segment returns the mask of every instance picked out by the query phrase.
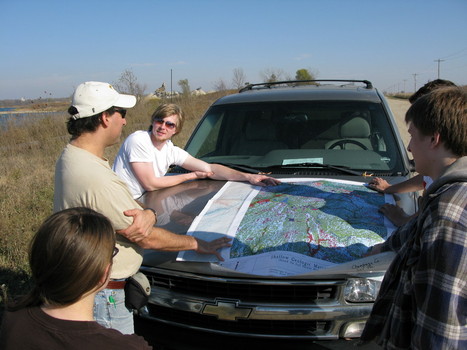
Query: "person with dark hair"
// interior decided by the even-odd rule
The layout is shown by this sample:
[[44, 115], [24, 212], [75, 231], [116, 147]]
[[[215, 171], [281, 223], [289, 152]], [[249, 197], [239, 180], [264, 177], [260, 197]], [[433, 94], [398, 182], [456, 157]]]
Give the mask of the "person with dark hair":
[[[177, 104], [161, 104], [151, 116], [151, 123], [147, 131], [141, 130], [130, 134], [120, 148], [113, 165], [113, 169], [121, 179], [127, 183], [135, 199], [140, 197], [146, 191], [150, 191], [173, 186], [189, 180], [208, 178], [218, 180], [247, 181], [256, 186], [277, 185], [280, 181], [263, 174], [252, 174], [238, 171], [219, 164], [210, 164], [192, 156], [184, 150], [172, 144], [171, 138], [182, 130], [184, 122], [184, 113]], [[189, 173], [169, 176], [164, 176], [171, 165], [178, 165], [190, 171]]]
[[414, 94], [410, 96], [409, 101], [412, 104], [419, 98], [424, 95], [440, 87], [444, 87], [455, 86], [457, 85], [451, 81], [442, 79], [437, 79], [427, 83], [417, 90]]
[[218, 249], [229, 246], [230, 238], [224, 237], [208, 242], [186, 235], [179, 235], [158, 227], [154, 227], [156, 219], [155, 211], [143, 209], [139, 203], [134, 200], [127, 186], [111, 169], [108, 161], [104, 156], [105, 149], [119, 141], [123, 127], [126, 123], [126, 108], [132, 108], [136, 103], [136, 97], [129, 95], [119, 94], [110, 84], [99, 82], [85, 82], [78, 86], [72, 97], [71, 116], [67, 125], [72, 138], [57, 161], [55, 172], [54, 211], [59, 211], [71, 207], [84, 206], [95, 210], [107, 216], [117, 234], [116, 239], [119, 252], [113, 259], [113, 267], [107, 288], [96, 294], [94, 314], [96, 321], [103, 326], [116, 329], [126, 334], [134, 333], [133, 313], [125, 304], [125, 294], [124, 289], [127, 279], [138, 271], [142, 261], [144, 249], [153, 249], [169, 251], [194, 250], [199, 253], [216, 255], [218, 259], [222, 259]]
[[[382, 178], [376, 177], [371, 180], [368, 184], [368, 187], [381, 193], [388, 194], [403, 193], [420, 191], [424, 191], [431, 185], [432, 181], [430, 177], [419, 174], [405, 181], [392, 185]], [[401, 226], [417, 215], [417, 213], [409, 215], [403, 211], [403, 209], [396, 205], [385, 203], [379, 210], [392, 222], [397, 226]], [[409, 102], [412, 104], [420, 97], [438, 88], [442, 87], [457, 86], [449, 80], [437, 79], [427, 83], [419, 89], [409, 98]]]
[[432, 178], [433, 182], [422, 198], [418, 216], [396, 230], [387, 241], [372, 248], [371, 254], [387, 251], [395, 251], [396, 255], [385, 276], [368, 321], [361, 337], [362, 341], [375, 341], [386, 349], [467, 349], [467, 327], [466, 323], [467, 307], [467, 164], [467, 92], [460, 87], [443, 87], [435, 90], [417, 99], [406, 113], [406, 121], [411, 138], [408, 147], [414, 158], [416, 171], [422, 175]]
[[5, 350], [28, 349], [45, 349], [49, 350], [60, 349], [151, 349], [143, 338], [135, 335], [124, 335], [115, 330], [105, 328], [94, 321], [93, 314], [94, 298], [97, 292], [105, 288], [109, 280], [113, 257], [118, 251], [115, 245], [115, 234], [111, 223], [106, 217], [88, 208], [71, 208], [55, 213], [45, 220], [33, 238], [30, 246], [29, 257], [33, 286], [29, 293], [17, 303], [9, 305], [4, 317], [0, 334], [0, 348]]

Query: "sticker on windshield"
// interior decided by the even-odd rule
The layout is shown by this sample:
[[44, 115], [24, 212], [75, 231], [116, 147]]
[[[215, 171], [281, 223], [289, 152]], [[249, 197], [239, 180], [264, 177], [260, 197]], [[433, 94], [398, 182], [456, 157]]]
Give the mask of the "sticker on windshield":
[[307, 163], [316, 163], [323, 164], [323, 158], [301, 158], [297, 159], [284, 159], [282, 165], [300, 164]]

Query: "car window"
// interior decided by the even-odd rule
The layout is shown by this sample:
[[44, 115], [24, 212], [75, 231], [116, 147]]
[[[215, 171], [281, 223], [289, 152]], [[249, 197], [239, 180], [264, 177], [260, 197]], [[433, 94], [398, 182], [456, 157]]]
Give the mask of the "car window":
[[229, 104], [211, 107], [188, 143], [186, 149], [192, 155], [210, 162], [226, 162], [251, 166], [264, 167], [302, 163], [318, 163], [349, 167], [358, 170], [396, 173], [402, 171], [401, 155], [398, 150], [394, 132], [382, 105], [378, 103], [343, 101], [313, 101], [297, 102], [280, 102]]
[[196, 157], [200, 158], [218, 153], [217, 149], [218, 147], [218, 142], [220, 138], [219, 134], [220, 132], [224, 114], [222, 110], [220, 110], [219, 113], [213, 112], [206, 115], [201, 124], [200, 123], [189, 142], [190, 146], [190, 153]]

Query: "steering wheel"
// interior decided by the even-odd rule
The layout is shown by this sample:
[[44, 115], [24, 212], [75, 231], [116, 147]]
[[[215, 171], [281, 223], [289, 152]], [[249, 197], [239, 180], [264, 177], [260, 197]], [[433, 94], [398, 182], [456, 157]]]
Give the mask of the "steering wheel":
[[347, 144], [353, 144], [363, 149], [364, 150], [368, 150], [368, 149], [365, 145], [358, 141], [349, 139], [345, 139], [337, 141], [327, 148], [329, 149], [333, 149], [339, 146], [340, 146], [341, 149], [344, 149], [344, 145]]

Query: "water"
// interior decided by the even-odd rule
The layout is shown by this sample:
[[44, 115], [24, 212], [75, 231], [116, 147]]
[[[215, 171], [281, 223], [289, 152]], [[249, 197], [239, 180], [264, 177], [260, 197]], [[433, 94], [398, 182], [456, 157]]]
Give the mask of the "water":
[[[63, 115], [65, 112], [59, 111], [61, 112], [29, 112], [27, 113], [23, 112], [1, 113], [0, 116], [0, 130], [5, 130], [10, 123], [16, 126], [20, 125], [25, 122], [36, 121], [47, 117]], [[8, 108], [0, 108], [0, 111], [9, 112]], [[10, 108], [10, 110], [14, 111], [14, 108]]]
[[13, 111], [16, 109], [12, 107], [0, 107], [0, 112], [6, 112]]

